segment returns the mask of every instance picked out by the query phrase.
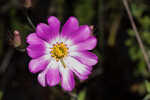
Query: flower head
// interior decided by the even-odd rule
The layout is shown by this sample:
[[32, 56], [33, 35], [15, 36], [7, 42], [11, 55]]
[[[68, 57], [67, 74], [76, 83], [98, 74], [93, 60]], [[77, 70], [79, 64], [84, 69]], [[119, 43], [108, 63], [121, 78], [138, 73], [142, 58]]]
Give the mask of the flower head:
[[52, 16], [51, 15], [48, 19], [48, 24], [40, 23], [36, 28], [36, 32], [34, 33], [29, 34], [27, 38], [27, 42], [29, 45], [27, 48], [28, 55], [33, 59], [29, 62], [29, 69], [32, 73], [36, 73], [39, 72], [38, 79], [39, 82], [43, 87], [48, 85], [49, 86], [54, 86], [60, 83], [64, 90], [69, 91], [73, 89], [75, 85], [74, 76], [75, 74], [80, 80], [84, 80], [87, 79], [89, 74], [91, 73], [92, 67], [94, 65], [97, 63], [98, 59], [96, 55], [88, 51], [88, 50], [92, 50], [96, 46], [97, 40], [94, 36], [91, 35], [91, 30], [89, 26], [87, 25], [83, 25], [79, 26], [78, 20], [74, 17], [70, 17], [67, 21], [62, 28], [61, 33], [60, 30], [60, 22], [56, 17]]

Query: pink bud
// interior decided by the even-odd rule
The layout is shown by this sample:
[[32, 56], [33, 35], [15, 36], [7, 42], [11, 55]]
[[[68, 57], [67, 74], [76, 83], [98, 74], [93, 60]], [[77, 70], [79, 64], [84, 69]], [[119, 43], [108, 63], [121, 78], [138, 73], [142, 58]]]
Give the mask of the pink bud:
[[14, 33], [13, 43], [14, 47], [19, 47], [20, 46], [22, 41], [21, 40], [20, 32], [17, 30], [15, 30]]
[[[93, 34], [94, 30], [94, 25], [91, 25], [89, 26]], [[93, 35], [92, 33], [91, 35]]]
[[25, 8], [29, 8], [32, 7], [32, 0], [25, 0], [25, 5], [24, 3]]
[[91, 32], [92, 31], [94, 30], [94, 25], [90, 25]]

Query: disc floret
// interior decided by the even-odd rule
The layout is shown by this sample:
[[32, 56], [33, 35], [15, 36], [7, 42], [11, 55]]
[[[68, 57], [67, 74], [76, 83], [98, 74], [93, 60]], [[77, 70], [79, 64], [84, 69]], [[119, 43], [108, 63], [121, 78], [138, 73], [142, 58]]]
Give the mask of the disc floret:
[[56, 61], [58, 61], [68, 55], [68, 50], [67, 45], [62, 42], [60, 43], [56, 42], [58, 43], [52, 45], [54, 46], [51, 48], [51, 52], [50, 52], [52, 57], [56, 59]]

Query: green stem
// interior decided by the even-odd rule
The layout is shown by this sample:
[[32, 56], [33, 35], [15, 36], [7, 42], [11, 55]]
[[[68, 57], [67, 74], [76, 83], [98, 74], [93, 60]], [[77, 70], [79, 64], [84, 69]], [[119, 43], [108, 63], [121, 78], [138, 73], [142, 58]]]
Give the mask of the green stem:
[[32, 22], [28, 15], [26, 15], [26, 17], [29, 23], [32, 27], [34, 30], [35, 28], [35, 27]]
[[66, 67], [66, 66], [63, 60], [64, 59], [60, 59], [61, 62], [64, 67], [65, 69]]

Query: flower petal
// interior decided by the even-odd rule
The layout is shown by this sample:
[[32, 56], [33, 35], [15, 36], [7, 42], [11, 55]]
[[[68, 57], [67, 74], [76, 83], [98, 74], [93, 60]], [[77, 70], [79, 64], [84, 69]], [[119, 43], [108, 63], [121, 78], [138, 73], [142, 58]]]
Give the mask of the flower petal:
[[77, 75], [80, 80], [84, 80], [88, 79], [88, 75], [84, 75], [79, 73], [80, 72], [75, 71], [74, 72], [76, 75], [76, 77]]
[[78, 43], [74, 45], [69, 48], [70, 50], [69, 49], [70, 53], [72, 51], [80, 51], [91, 50], [95, 48], [97, 43], [97, 39], [93, 36], [90, 37], [86, 40]]
[[50, 61], [51, 57], [49, 55], [45, 55], [38, 58], [34, 59], [32, 59], [29, 63], [29, 68], [30, 72], [35, 73], [36, 73], [43, 70], [48, 64]]
[[85, 51], [82, 51], [78, 52], [71, 52], [70, 55], [71, 56], [78, 60], [79, 61], [83, 64], [88, 65], [86, 66], [91, 66], [95, 65], [98, 61], [98, 57], [94, 54], [91, 52]]
[[[57, 26], [58, 25], [54, 25], [54, 22], [56, 21], [52, 20], [52, 18], [49, 18], [49, 24], [50, 22], [52, 23], [48, 26], [47, 24], [41, 23], [37, 26], [36, 31], [37, 35], [44, 40], [48, 42], [50, 42], [54, 39], [59, 35], [59, 25]], [[51, 21], [55, 21], [53, 22]]]
[[40, 44], [46, 42], [44, 41], [38, 37], [36, 33], [32, 33], [28, 35], [26, 39], [27, 39], [27, 43], [30, 44]]
[[73, 91], [71, 90], [75, 87], [75, 83], [73, 74], [71, 70], [68, 69], [70, 68], [63, 68], [65, 67], [61, 64], [60, 63], [59, 70], [60, 68], [61, 80], [61, 86], [62, 86], [64, 90], [69, 91]]
[[83, 25], [81, 26], [80, 26], [78, 30], [72, 33], [70, 37], [72, 41], [73, 39], [74, 42], [75, 43], [85, 40], [91, 36], [91, 32], [92, 32], [88, 25]]
[[77, 76], [82, 80], [86, 79], [89, 74], [91, 73], [92, 67], [91, 66], [87, 66], [79, 62], [79, 61], [72, 57], [69, 56], [65, 58], [64, 61], [65, 63]]
[[53, 30], [53, 35], [59, 35], [60, 24], [61, 24], [59, 20], [54, 16], [50, 16], [48, 19], [48, 23], [51, 30], [52, 32]]
[[74, 17], [70, 17], [67, 21], [62, 28], [62, 32], [61, 33], [62, 36], [66, 37], [71, 34], [71, 33], [75, 31], [79, 28], [79, 24], [77, 19]]
[[45, 87], [46, 85], [46, 70], [45, 70], [39, 74], [38, 77], [38, 82], [39, 82], [41, 86]]
[[27, 48], [27, 52], [30, 57], [35, 58], [39, 57], [45, 54], [46, 53], [46, 49], [44, 45], [45, 44], [39, 44], [35, 45], [29, 45]]
[[55, 61], [51, 61], [51, 62], [48, 66], [48, 70], [46, 74], [47, 84], [50, 86], [54, 86], [58, 84], [60, 80], [59, 70], [58, 67], [58, 63]]
[[37, 25], [36, 32], [38, 36], [44, 40], [49, 41], [51, 35], [50, 30], [48, 25], [43, 23], [41, 23]]

